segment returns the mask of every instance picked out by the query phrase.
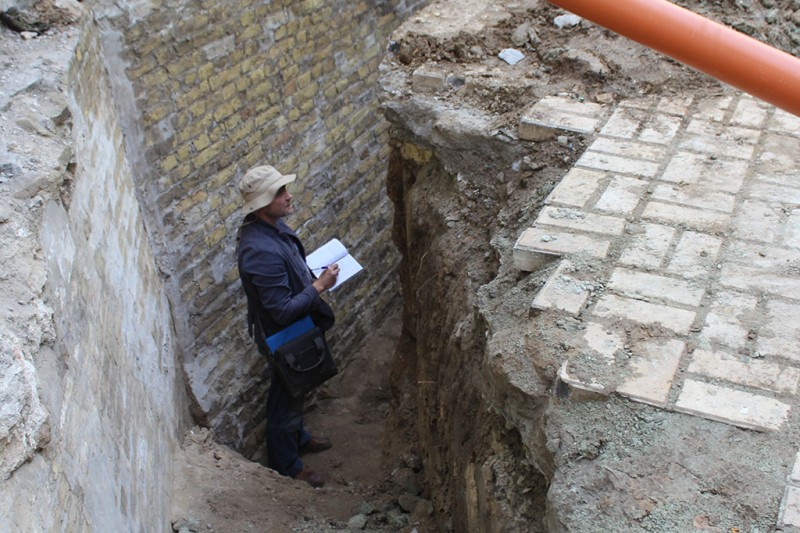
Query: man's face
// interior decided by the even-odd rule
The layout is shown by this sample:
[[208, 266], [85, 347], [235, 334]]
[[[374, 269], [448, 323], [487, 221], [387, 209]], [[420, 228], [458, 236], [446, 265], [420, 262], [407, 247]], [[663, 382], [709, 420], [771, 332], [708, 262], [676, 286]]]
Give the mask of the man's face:
[[287, 190], [286, 186], [282, 186], [278, 191], [275, 197], [271, 203], [264, 207], [265, 214], [271, 219], [276, 220], [293, 213], [294, 209], [291, 202], [293, 197]]

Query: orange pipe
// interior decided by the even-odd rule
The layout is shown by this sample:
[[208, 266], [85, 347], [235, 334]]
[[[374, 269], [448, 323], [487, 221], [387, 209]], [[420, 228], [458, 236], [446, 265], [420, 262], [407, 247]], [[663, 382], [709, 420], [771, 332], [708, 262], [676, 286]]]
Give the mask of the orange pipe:
[[800, 117], [800, 59], [664, 0], [548, 0], [553, 4], [671, 57], [713, 77]]

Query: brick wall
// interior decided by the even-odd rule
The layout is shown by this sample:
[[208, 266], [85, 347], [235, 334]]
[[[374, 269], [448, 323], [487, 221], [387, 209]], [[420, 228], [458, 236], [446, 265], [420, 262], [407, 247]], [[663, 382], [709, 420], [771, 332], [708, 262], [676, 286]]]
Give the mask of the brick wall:
[[377, 74], [392, 29], [421, 2], [318, 0], [265, 2], [246, 0], [232, 4], [200, 0], [143, 13], [107, 16], [125, 43], [120, 54], [138, 113], [138, 124], [130, 124], [131, 138], [137, 138], [143, 160], [137, 184], [146, 205], [148, 226], [158, 241], [160, 267], [167, 278], [169, 294], [197, 418], [213, 427], [222, 441], [258, 458], [264, 419], [265, 367], [246, 335], [244, 302], [235, 265], [235, 236], [240, 220], [241, 199], [234, 182], [252, 165], [269, 163], [300, 176], [293, 192], [297, 211], [290, 220], [310, 251], [334, 236], [340, 239], [362, 263], [366, 271], [328, 298], [339, 318], [330, 340], [342, 361], [399, 301], [395, 268], [399, 258], [390, 239], [391, 207], [385, 193], [387, 127], [377, 106]]
[[[0, 499], [0, 531], [168, 531], [176, 456], [181, 436], [191, 422], [168, 301], [145, 226], [134, 183], [134, 169], [124, 150], [126, 144], [113, 101], [96, 26], [89, 20], [78, 40], [65, 85], [73, 129], [74, 173], [54, 167], [46, 187], [29, 203], [41, 222], [40, 235], [20, 234], [19, 238], [41, 238], [40, 262], [31, 267], [47, 273], [46, 302], [54, 323], [55, 339], [41, 345], [34, 359], [42, 400], [49, 414], [50, 442], [3, 483]], [[60, 162], [67, 166], [69, 155]]]

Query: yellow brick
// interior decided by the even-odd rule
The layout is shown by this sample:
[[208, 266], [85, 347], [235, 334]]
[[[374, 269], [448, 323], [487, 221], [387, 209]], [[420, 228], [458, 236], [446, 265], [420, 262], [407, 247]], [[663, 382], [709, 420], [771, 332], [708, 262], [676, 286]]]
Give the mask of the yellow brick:
[[218, 155], [219, 151], [217, 145], [212, 145], [196, 155], [192, 162], [195, 169], [200, 169], [206, 165], [216, 156]]
[[174, 154], [169, 154], [168, 156], [161, 160], [161, 165], [160, 165], [162, 172], [168, 172], [178, 166], [178, 160]]
[[189, 107], [189, 111], [193, 117], [198, 117], [202, 116], [206, 114], [206, 104], [205, 100], [201, 100], [196, 102]]
[[148, 109], [144, 114], [144, 119], [146, 124], [152, 124], [157, 122], [165, 118], [168, 114], [169, 110], [165, 104], [160, 104]]
[[292, 122], [294, 122], [298, 120], [301, 115], [301, 113], [299, 109], [295, 107], [292, 107], [288, 112], [288, 119]]
[[218, 107], [214, 110], [213, 114], [214, 120], [221, 121], [226, 118], [233, 114], [241, 106], [240, 102], [238, 98], [229, 101], [222, 105]]
[[[255, 15], [253, 11], [249, 10], [243, 13], [240, 17], [239, 21], [242, 28], [245, 28], [251, 25], [254, 25], [255, 21]], [[239, 4], [241, 8], [241, 0]]]
[[192, 142], [193, 147], [197, 152], [201, 151], [211, 144], [208, 135], [203, 134]]
[[241, 116], [239, 113], [235, 113], [225, 119], [224, 124], [225, 128], [229, 131], [234, 129], [238, 125], [241, 123]]
[[205, 237], [205, 241], [207, 246], [212, 247], [219, 243], [221, 240], [227, 236], [228, 232], [226, 227], [222, 226], [213, 231]]
[[221, 92], [223, 100], [229, 100], [238, 92], [234, 83], [230, 83], [224, 87]]
[[191, 195], [186, 197], [178, 203], [175, 207], [175, 211], [179, 213], [183, 213], [192, 207], [206, 200], [207, 194], [204, 190], [200, 190]]
[[273, 37], [275, 41], [279, 41], [284, 38], [287, 34], [287, 28], [285, 25], [275, 29], [273, 33]]
[[413, 161], [420, 165], [423, 165], [429, 161], [433, 155], [432, 151], [420, 147], [411, 143], [404, 143], [401, 147], [401, 154], [404, 159]]
[[215, 70], [213, 63], [208, 62], [198, 67], [198, 74], [201, 80], [208, 80], [213, 74]]

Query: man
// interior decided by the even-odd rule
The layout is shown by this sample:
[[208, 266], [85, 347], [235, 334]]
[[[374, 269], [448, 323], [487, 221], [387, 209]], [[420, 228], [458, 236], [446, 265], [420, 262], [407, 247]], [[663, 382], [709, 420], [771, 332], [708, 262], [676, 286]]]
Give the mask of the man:
[[[242, 209], [245, 217], [239, 232], [239, 241], [237, 251], [240, 278], [247, 297], [249, 330], [262, 354], [267, 355], [266, 338], [307, 315], [324, 331], [334, 324], [334, 316], [330, 307], [319, 296], [334, 285], [339, 271], [338, 265], [332, 264], [315, 279], [306, 263], [304, 246], [294, 232], [282, 219], [293, 212], [292, 196], [285, 187], [297, 177], [293, 174], [283, 175], [270, 165], [251, 168], [240, 180], [239, 187], [245, 203]], [[303, 399], [295, 400], [286, 391], [272, 364], [270, 364], [271, 383], [267, 401], [267, 433], [268, 465], [283, 475], [304, 481], [315, 487], [323, 487], [324, 481], [318, 473], [303, 464], [299, 453], [319, 452], [331, 447], [330, 440], [320, 437], [312, 437], [303, 426]]]

